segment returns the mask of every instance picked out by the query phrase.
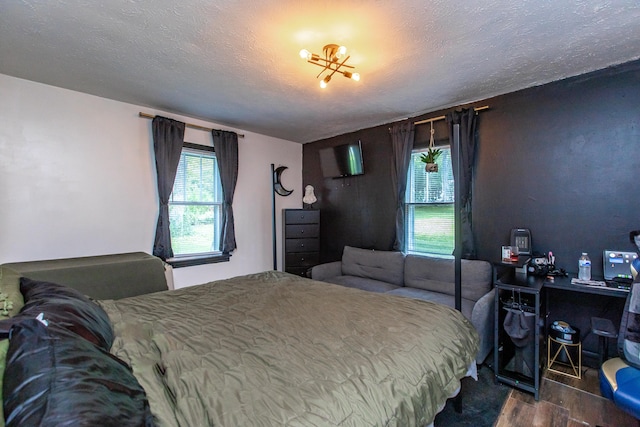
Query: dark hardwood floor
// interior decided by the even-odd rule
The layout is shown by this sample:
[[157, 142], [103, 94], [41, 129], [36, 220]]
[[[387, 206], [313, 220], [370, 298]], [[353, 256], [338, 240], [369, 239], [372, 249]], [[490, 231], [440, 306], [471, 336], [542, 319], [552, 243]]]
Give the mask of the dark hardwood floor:
[[495, 425], [497, 427], [583, 427], [587, 426], [614, 427], [640, 427], [639, 421], [618, 408], [610, 401], [601, 396], [599, 389], [598, 370], [582, 367], [582, 379], [577, 379], [545, 370], [540, 391], [540, 398], [537, 403], [531, 394], [514, 389], [509, 394], [502, 408], [501, 413]]

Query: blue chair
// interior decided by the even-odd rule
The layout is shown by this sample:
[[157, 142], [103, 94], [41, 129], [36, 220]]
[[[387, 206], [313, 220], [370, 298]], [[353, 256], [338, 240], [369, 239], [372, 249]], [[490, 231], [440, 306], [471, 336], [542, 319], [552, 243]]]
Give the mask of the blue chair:
[[600, 372], [600, 387], [603, 397], [613, 400], [616, 405], [640, 420], [640, 370], [628, 364], [620, 358], [614, 358], [606, 361], [603, 365]]
[[618, 336], [618, 348], [620, 357], [609, 359], [602, 364], [600, 372], [600, 388], [603, 396], [613, 401], [616, 405], [640, 420], [640, 283], [634, 283], [627, 298]]

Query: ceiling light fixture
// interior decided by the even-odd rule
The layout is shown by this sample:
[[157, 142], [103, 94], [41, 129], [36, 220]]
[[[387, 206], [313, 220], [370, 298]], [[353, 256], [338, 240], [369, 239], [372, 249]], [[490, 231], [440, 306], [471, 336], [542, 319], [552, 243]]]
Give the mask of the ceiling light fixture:
[[354, 67], [346, 64], [346, 62], [350, 57], [349, 55], [342, 59], [346, 54], [346, 47], [333, 44], [328, 44], [323, 47], [324, 58], [317, 54], [311, 53], [306, 49], [302, 49], [299, 54], [302, 59], [306, 59], [310, 63], [321, 67], [324, 69], [315, 77], [318, 78], [326, 72], [325, 76], [320, 82], [320, 87], [324, 89], [330, 81], [333, 75], [337, 72], [352, 80], [359, 81], [360, 77], [359, 73], [344, 70], [340, 68], [354, 69]]

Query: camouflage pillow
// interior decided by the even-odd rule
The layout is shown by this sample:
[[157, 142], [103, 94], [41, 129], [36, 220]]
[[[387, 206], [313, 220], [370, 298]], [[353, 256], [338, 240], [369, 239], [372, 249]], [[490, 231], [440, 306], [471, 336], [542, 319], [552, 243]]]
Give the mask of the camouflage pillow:
[[20, 289], [24, 298], [24, 304], [18, 317], [27, 318], [35, 318], [42, 312], [47, 320], [71, 331], [105, 350], [109, 352], [114, 338], [113, 330], [108, 316], [100, 306], [76, 290], [63, 285], [42, 281], [32, 280], [23, 276], [20, 280]]
[[51, 322], [48, 326], [36, 319], [16, 318], [11, 333], [6, 361], [6, 373], [4, 381], [4, 408], [7, 427], [44, 425], [150, 427], [154, 425], [146, 394], [128, 366], [121, 360], [72, 332]]

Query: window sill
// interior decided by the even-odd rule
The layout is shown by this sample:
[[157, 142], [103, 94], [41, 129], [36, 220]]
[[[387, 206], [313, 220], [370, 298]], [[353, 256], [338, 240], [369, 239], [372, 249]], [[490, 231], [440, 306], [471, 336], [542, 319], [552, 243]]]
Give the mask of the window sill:
[[209, 264], [223, 262], [229, 262], [231, 255], [229, 254], [219, 253], [221, 254], [211, 254], [200, 256], [177, 257], [171, 258], [166, 261], [169, 264], [174, 268], [179, 268], [186, 267]]
[[412, 251], [405, 251], [405, 254], [410, 254], [415, 255], [426, 256], [434, 258], [450, 259], [454, 259], [456, 258], [452, 255], [442, 254], [426, 252]]

